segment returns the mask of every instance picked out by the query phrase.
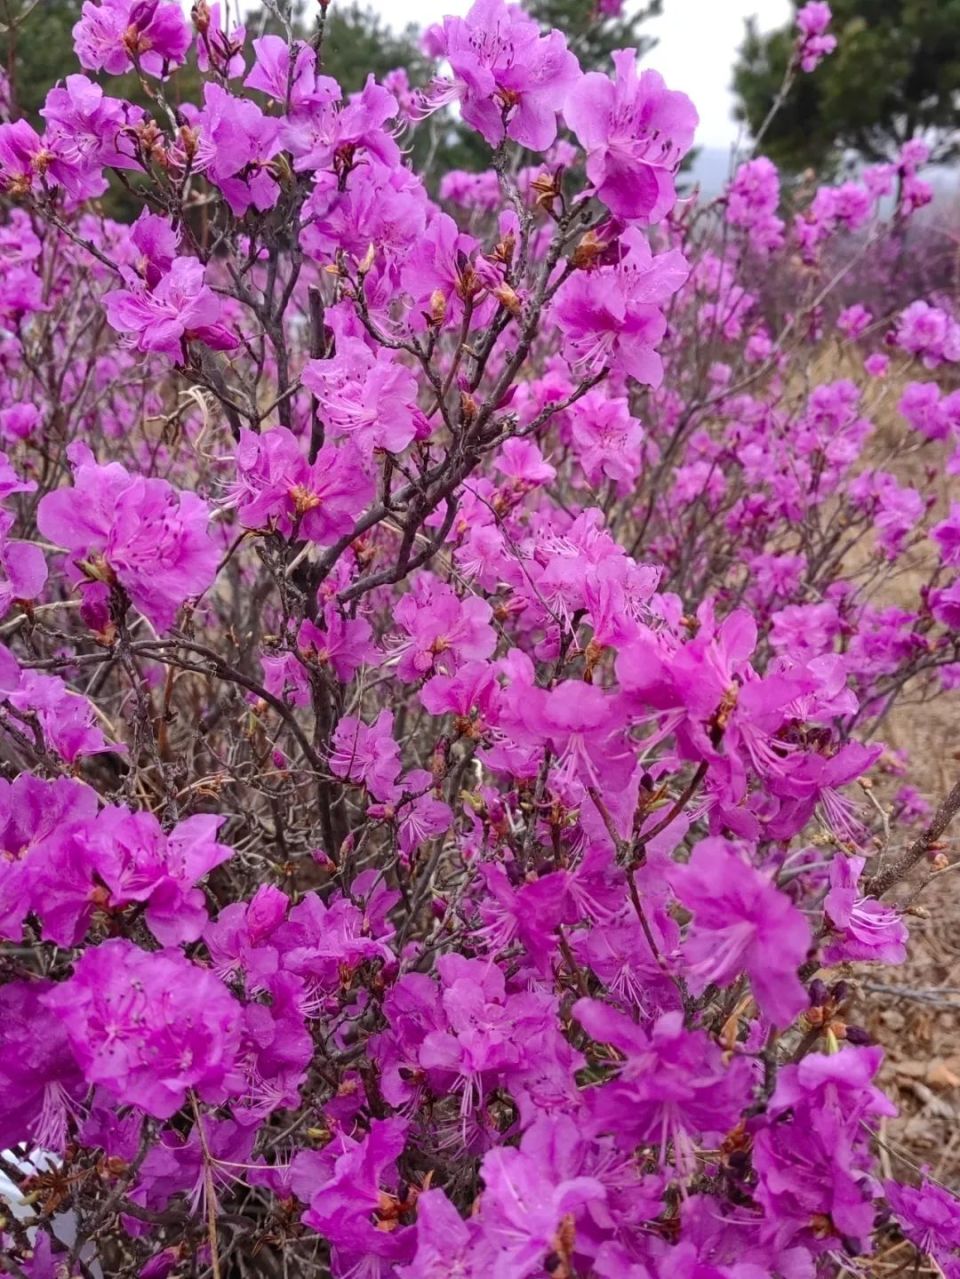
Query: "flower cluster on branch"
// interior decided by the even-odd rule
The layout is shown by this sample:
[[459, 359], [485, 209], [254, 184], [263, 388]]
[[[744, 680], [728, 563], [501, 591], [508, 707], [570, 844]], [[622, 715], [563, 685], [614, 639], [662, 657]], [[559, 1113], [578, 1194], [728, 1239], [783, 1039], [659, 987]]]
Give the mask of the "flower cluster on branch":
[[[786, 210], [777, 169], [761, 155], [744, 159], [717, 200], [677, 195], [698, 119], [689, 99], [622, 49], [607, 72], [583, 72], [566, 39], [502, 0], [484, 0], [426, 33], [438, 74], [428, 85], [368, 83], [351, 96], [323, 71], [323, 27], [253, 38], [205, 0], [86, 0], [74, 34], [81, 71], [49, 90], [41, 133], [23, 119], [0, 122], [0, 437], [0, 1166], [23, 1200], [0, 1224], [3, 1269], [18, 1278], [328, 1276], [338, 1279], [816, 1279], [855, 1273], [897, 1231], [947, 1275], [960, 1275], [960, 1207], [934, 1179], [885, 1181], [875, 1139], [893, 1105], [876, 1084], [884, 1052], [856, 1022], [851, 965], [904, 961], [912, 900], [950, 866], [941, 841], [960, 802], [960, 783], [932, 812], [881, 735], [898, 697], [929, 698], [960, 685], [960, 505], [939, 502], [937, 476], [960, 473], [960, 321], [948, 292], [917, 297], [902, 282], [916, 212], [930, 201], [923, 142]], [[451, 104], [492, 150], [486, 173], [444, 169]], [[833, 51], [827, 5], [802, 9], [793, 76]], [[97, 199], [119, 182], [143, 210], [130, 225], [104, 217]], [[93, 77], [133, 71], [150, 109], [109, 96]], [[198, 101], [181, 101], [176, 75], [188, 63], [202, 76]], [[416, 173], [409, 141], [422, 132], [429, 162]]]

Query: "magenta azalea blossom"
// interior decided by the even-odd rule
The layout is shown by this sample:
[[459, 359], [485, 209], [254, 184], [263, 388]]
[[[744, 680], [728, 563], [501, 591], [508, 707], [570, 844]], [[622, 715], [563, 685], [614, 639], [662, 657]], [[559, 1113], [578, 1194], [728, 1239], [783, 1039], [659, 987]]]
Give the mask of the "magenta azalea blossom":
[[564, 105], [564, 117], [587, 153], [587, 173], [600, 198], [617, 217], [649, 223], [660, 221], [675, 201], [674, 176], [683, 157], [691, 147], [698, 122], [697, 112], [687, 95], [667, 89], [661, 76], [651, 69], [637, 75], [635, 50], [621, 50], [614, 53], [615, 80], [591, 71], [574, 84]]
[[179, 1109], [191, 1088], [208, 1101], [219, 1102], [239, 1089], [236, 1064], [240, 1033], [240, 1007], [219, 979], [177, 952], [149, 953], [126, 941], [114, 938], [86, 951], [77, 963], [72, 976], [43, 996], [43, 1003], [59, 1015], [77, 1061], [89, 1082], [100, 1086], [122, 1104], [135, 1105], [158, 1118], [168, 1118]]
[[662, 308], [688, 277], [690, 267], [677, 250], [653, 256], [644, 238], [635, 235], [628, 240], [629, 250], [616, 265], [604, 266], [588, 272], [577, 272], [559, 288], [553, 306], [553, 317], [566, 342], [574, 367], [585, 376], [601, 372], [605, 368], [634, 378], [641, 383], [657, 388], [662, 380], [663, 363], [656, 349], [667, 329]]
[[580, 78], [580, 66], [559, 30], [543, 36], [537, 22], [526, 16], [519, 7], [496, 0], [476, 0], [464, 18], [447, 17], [441, 26], [431, 30], [434, 55], [447, 58], [454, 78], [435, 82], [425, 95], [419, 109], [424, 113], [458, 100], [463, 117], [494, 148], [507, 137], [534, 151], [544, 151], [552, 145], [557, 135], [557, 116], [563, 107], [567, 92]]
[[811, 938], [809, 925], [787, 896], [740, 856], [736, 848], [722, 839], [706, 839], [696, 845], [688, 865], [677, 869], [672, 876], [680, 903], [694, 915], [683, 952], [688, 985], [697, 994], [710, 983], [726, 987], [740, 971], [746, 972], [761, 1013], [779, 1026], [788, 1025], [808, 1002], [796, 972], [806, 957]]
[[824, 949], [824, 961], [829, 964], [851, 961], [875, 961], [893, 964], [902, 963], [906, 957], [907, 928], [897, 910], [860, 892], [857, 884], [867, 860], [861, 856], [846, 857], [839, 853], [834, 856], [830, 869], [830, 889], [824, 901], [824, 910], [836, 934]]
[[412, 441], [417, 431], [419, 414], [416, 404], [417, 383], [412, 371], [397, 361], [389, 351], [374, 352], [362, 341], [344, 336], [338, 340], [334, 358], [309, 361], [303, 372], [303, 382], [317, 397], [321, 412], [334, 437], [354, 439], [364, 454], [369, 455], [376, 447], [399, 453]]
[[0, 1118], [0, 1141], [7, 1150], [27, 1141], [43, 1150], [61, 1153], [65, 1145], [68, 1121], [80, 1114], [88, 1084], [70, 1049], [66, 1027], [59, 1015], [45, 1006], [44, 999], [55, 988], [47, 981], [16, 981], [0, 986], [0, 1020], [3, 1026], [4, 1052], [0, 1060], [0, 1094], [4, 1102]]
[[189, 598], [203, 593], [214, 581], [220, 553], [208, 533], [209, 507], [192, 492], [179, 493], [163, 480], [132, 476], [116, 462], [102, 467], [91, 460], [81, 460], [74, 471], [74, 484], [44, 496], [38, 510], [38, 524], [45, 537], [70, 551], [81, 584], [118, 583], [133, 603], [156, 627], [165, 628], [171, 626], [181, 605]]
[[152, 290], [115, 290], [103, 298], [109, 324], [119, 332], [128, 335], [135, 348], [142, 352], [160, 352], [177, 363], [185, 363], [187, 356], [186, 344], [194, 339], [216, 350], [233, 350], [238, 344], [238, 338], [220, 321], [221, 307], [215, 293], [206, 285], [203, 265], [197, 259], [178, 257]]
[[74, 28], [75, 47], [81, 64], [90, 70], [102, 70], [111, 75], [120, 75], [138, 65], [151, 75], [160, 76], [172, 67], [183, 62], [191, 41], [190, 32], [180, 6], [168, 0], [84, 0], [81, 18]]

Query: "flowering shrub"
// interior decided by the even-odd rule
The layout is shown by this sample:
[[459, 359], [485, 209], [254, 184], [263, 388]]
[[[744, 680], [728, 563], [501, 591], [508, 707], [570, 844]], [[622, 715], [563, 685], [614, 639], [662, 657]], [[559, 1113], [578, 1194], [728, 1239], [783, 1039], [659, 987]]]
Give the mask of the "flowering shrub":
[[[878, 313], [846, 288], [928, 199], [922, 142], [785, 215], [775, 166], [748, 158], [718, 201], [677, 198], [677, 170], [697, 126], [689, 99], [621, 50], [608, 74], [583, 74], [563, 35], [494, 0], [426, 34], [440, 71], [429, 86], [368, 85], [350, 98], [322, 70], [323, 43], [226, 29], [218, 5], [194, 4], [192, 29], [174, 0], [87, 0], [74, 36], [85, 73], [137, 71], [151, 110], [113, 99], [81, 73], [49, 92], [42, 135], [22, 120], [0, 124], [2, 381], [0, 916], [0, 1165], [23, 1192], [27, 1214], [3, 1220], [4, 1267], [15, 1276], [303, 1275], [411, 1279], [804, 1279], [854, 1273], [892, 1232], [960, 1275], [960, 1207], [935, 1180], [883, 1182], [874, 1139], [893, 1106], [875, 1082], [884, 1055], [852, 1018], [850, 965], [904, 961], [911, 901], [948, 866], [939, 842], [960, 803], [960, 785], [931, 813], [910, 786], [893, 795], [881, 728], [903, 690], [925, 697], [960, 684], [960, 505], [939, 509], [928, 479], [960, 471], [960, 319], [940, 295]], [[489, 173], [414, 172], [402, 147], [410, 129], [442, 131], [449, 102], [493, 149]], [[832, 52], [827, 5], [802, 9], [794, 72]], [[111, 179], [123, 181], [144, 206], [132, 226], [107, 220], [91, 202]], [[874, 443], [880, 415], [891, 416], [919, 486]], [[201, 101], [177, 103], [176, 69], [194, 58], [204, 76]], [[847, 376], [817, 377], [823, 346], [838, 347]], [[773, 309], [760, 282], [780, 272], [794, 287]]]

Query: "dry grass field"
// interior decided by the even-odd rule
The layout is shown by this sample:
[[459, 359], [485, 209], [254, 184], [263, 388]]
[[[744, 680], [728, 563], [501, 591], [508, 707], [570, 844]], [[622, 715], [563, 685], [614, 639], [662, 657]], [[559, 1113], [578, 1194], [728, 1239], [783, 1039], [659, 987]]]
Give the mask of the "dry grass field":
[[[852, 968], [848, 974], [856, 991], [851, 1019], [864, 1025], [887, 1052], [883, 1083], [899, 1105], [899, 1118], [884, 1122], [881, 1156], [886, 1171], [909, 1178], [910, 1171], [927, 1166], [933, 1176], [960, 1191], [960, 870], [920, 895], [910, 910], [911, 951], [902, 969]], [[907, 777], [883, 778], [882, 760], [876, 791], [882, 802], [904, 780], [914, 785], [934, 807], [960, 776], [960, 692], [944, 693], [922, 700], [917, 691], [908, 689], [878, 733], [891, 752], [904, 752], [908, 758]], [[895, 410], [907, 377], [893, 377], [872, 392], [865, 410], [877, 426], [865, 461], [894, 473], [899, 480], [935, 497], [937, 508], [946, 511], [951, 500], [960, 500], [960, 481], [933, 464], [939, 448], [919, 446]], [[886, 590], [883, 603], [914, 607], [933, 546], [919, 548]], [[908, 1247], [877, 1259], [876, 1274], [915, 1274]], [[833, 353], [825, 354], [816, 380], [854, 375], [860, 372]], [[960, 868], [960, 823], [956, 823], [944, 839], [946, 857]], [[890, 834], [891, 850], [904, 846], [911, 836], [893, 827]], [[914, 885], [901, 885], [897, 899], [902, 903], [911, 899]]]

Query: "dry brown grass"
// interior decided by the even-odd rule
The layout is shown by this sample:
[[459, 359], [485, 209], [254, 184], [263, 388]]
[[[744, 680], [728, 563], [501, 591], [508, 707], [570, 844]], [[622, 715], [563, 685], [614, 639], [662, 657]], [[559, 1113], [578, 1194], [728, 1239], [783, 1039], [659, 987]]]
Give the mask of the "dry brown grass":
[[[862, 966], [850, 973], [858, 988], [853, 1020], [860, 1020], [887, 1052], [882, 1081], [900, 1108], [899, 1118], [884, 1122], [881, 1155], [886, 1173], [909, 1179], [919, 1166], [929, 1165], [931, 1175], [960, 1190], [960, 869], [919, 897], [909, 920], [912, 941], [909, 960], [899, 969]], [[901, 781], [914, 785], [934, 806], [960, 777], [960, 693], [939, 693], [921, 702], [916, 691], [909, 689], [883, 724], [880, 735], [892, 751], [904, 751], [909, 761], [905, 778], [881, 780], [877, 790], [883, 802]], [[946, 512], [950, 501], [960, 499], [960, 482], [944, 473], [941, 445], [923, 446], [899, 418], [896, 407], [906, 381], [918, 379], [915, 367], [870, 388], [864, 411], [876, 424], [863, 463], [892, 472], [899, 480], [935, 498], [935, 512]], [[934, 548], [925, 544], [911, 553], [901, 571], [885, 585], [879, 603], [915, 608], [919, 589], [927, 576]], [[821, 354], [809, 371], [812, 382], [847, 377], [863, 381], [858, 357], [838, 355], [835, 348]], [[889, 1257], [882, 1273], [909, 1273], [913, 1264], [902, 1251]], [[944, 850], [952, 863], [960, 861], [960, 826], [948, 832]], [[902, 844], [907, 836], [893, 830], [890, 844]], [[869, 558], [871, 547], [857, 553]]]

